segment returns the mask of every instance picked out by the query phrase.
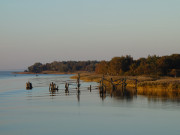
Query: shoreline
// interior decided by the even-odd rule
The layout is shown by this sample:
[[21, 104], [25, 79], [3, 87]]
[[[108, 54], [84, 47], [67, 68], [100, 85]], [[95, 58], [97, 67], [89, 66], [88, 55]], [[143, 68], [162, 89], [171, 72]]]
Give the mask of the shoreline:
[[[179, 98], [180, 96], [180, 77], [175, 78], [173, 77], [158, 77], [158, 78], [147, 76], [114, 76], [104, 75], [104, 78], [108, 80], [112, 79], [115, 80], [126, 78], [127, 85], [127, 89], [128, 91], [133, 93], [133, 91], [137, 90], [137, 95], [151, 96], [160, 97], [164, 97], [173, 99], [174, 98]], [[103, 75], [101, 74], [97, 74], [94, 72], [81, 71], [77, 72], [66, 72], [48, 71], [43, 71], [45, 72], [38, 73], [36, 74], [70, 74], [74, 75], [69, 78], [73, 79], [77, 79], [78, 75], [79, 72], [80, 74], [80, 80], [84, 81], [85, 82], [97, 82], [97, 84], [101, 80]], [[111, 92], [111, 85], [108, 81], [104, 81], [105, 85], [108, 87], [106, 91]], [[35, 74], [37, 73], [28, 72], [14, 72], [14, 74]], [[121, 86], [122, 85], [118, 86], [115, 92], [117, 93], [121, 93]], [[134, 80], [136, 79], [138, 80], [137, 87], [135, 85]], [[115, 84], [117, 83], [119, 82], [115, 82]]]
[[[174, 92], [176, 95], [180, 96], [180, 77], [175, 78], [171, 77], [163, 77], [155, 78], [148, 76], [109, 76], [105, 75], [104, 77], [109, 80], [110, 80], [111, 77], [114, 80], [125, 78], [127, 79], [127, 87], [132, 88], [134, 88], [134, 83], [133, 79], [137, 79], [138, 81], [138, 86], [137, 84], [138, 93], [136, 94], [143, 95], [165, 95], [170, 92]], [[44, 71], [36, 74], [72, 74], [73, 76], [69, 78], [73, 79], [77, 79], [77, 74], [80, 73], [80, 80], [84, 81], [85, 82], [98, 82], [101, 80], [102, 76], [102, 74], [97, 74], [94, 72], [78, 71], [80, 72], [66, 72], [48, 71]], [[29, 72], [12, 72], [15, 74], [35, 74], [37, 73]], [[107, 85], [111, 85], [109, 84], [107, 83]]]
[[74, 72], [65, 72], [51, 71], [44, 71], [40, 73], [28, 72], [11, 72], [14, 74], [78, 74]]

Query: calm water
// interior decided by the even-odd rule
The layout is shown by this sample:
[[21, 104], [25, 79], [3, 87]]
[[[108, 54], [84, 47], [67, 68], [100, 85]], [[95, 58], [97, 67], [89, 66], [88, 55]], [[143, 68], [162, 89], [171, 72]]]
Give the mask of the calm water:
[[[41, 75], [37, 76], [33, 75], [14, 75], [9, 72], [0, 72], [0, 135], [19, 135], [23, 134], [30, 135], [34, 134], [43, 135], [55, 134], [68, 135], [115, 135], [119, 134], [126, 135], [180, 135], [180, 103], [178, 100], [174, 100], [151, 98], [152, 99], [142, 96], [135, 96], [130, 98], [112, 97], [107, 94], [103, 99], [100, 97], [98, 91], [95, 87], [97, 83], [85, 83], [81, 82], [82, 85], [80, 94], [77, 94], [75, 87], [75, 81], [70, 79], [70, 75]], [[58, 85], [60, 89], [59, 91], [53, 93], [49, 92], [49, 83], [53, 81]], [[25, 90], [25, 84], [27, 81], [31, 81], [34, 87], [32, 90]], [[70, 89], [69, 94], [65, 93], [64, 88], [65, 81], [70, 83]], [[86, 88], [90, 85], [94, 86], [91, 92]]]

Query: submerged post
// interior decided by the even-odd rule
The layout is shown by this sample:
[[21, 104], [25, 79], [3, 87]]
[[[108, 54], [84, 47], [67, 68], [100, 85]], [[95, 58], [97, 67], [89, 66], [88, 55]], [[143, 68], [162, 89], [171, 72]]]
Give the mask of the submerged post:
[[137, 93], [137, 85], [138, 81], [139, 80], [135, 79], [135, 85], [136, 95]]
[[126, 91], [127, 93], [126, 89], [127, 83], [126, 82], [126, 78], [124, 78], [123, 81], [123, 95], [126, 95]]
[[49, 88], [49, 90], [58, 90], [58, 86], [54, 83], [52, 83], [54, 82], [50, 83]]
[[67, 82], [65, 85], [65, 92], [67, 93], [69, 90], [69, 84]]
[[113, 79], [111, 77], [111, 81], [110, 84], [111, 82], [111, 87], [112, 91], [115, 91], [115, 86], [113, 82]]
[[122, 93], [124, 93], [124, 79], [121, 80], [122, 88]]
[[80, 85], [80, 74], [78, 72], [77, 83], [77, 88], [79, 91]]
[[33, 88], [32, 83], [28, 81], [26, 84], [26, 89], [28, 90]]
[[90, 86], [90, 93], [91, 91], [91, 84]]
[[101, 84], [102, 82], [101, 87], [102, 85], [101, 90], [102, 94], [104, 91], [104, 83], [103, 82], [104, 78], [104, 74], [102, 77]]

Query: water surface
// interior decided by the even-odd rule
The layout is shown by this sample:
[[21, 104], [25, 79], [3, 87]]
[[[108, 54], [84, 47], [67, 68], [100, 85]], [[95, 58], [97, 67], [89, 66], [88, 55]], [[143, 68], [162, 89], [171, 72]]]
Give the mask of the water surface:
[[[70, 79], [70, 75], [41, 75], [37, 76], [33, 75], [14, 75], [9, 73], [5, 73], [8, 75], [0, 76], [0, 135], [17, 135], [21, 134], [32, 135], [32, 134], [47, 135], [51, 134], [74, 135], [115, 135], [119, 134], [128, 135], [170, 135], [168, 134], [179, 135], [180, 131], [179, 124], [180, 126], [180, 104], [179, 100], [173, 100], [158, 98], [148, 98], [143, 96], [123, 97], [112, 97], [108, 94], [102, 98], [101, 98], [97, 89], [96, 88], [97, 84], [92, 82], [90, 83], [81, 82], [81, 87], [80, 92], [78, 95], [76, 88], [75, 80]], [[49, 82], [54, 82], [59, 86], [60, 90], [53, 93], [49, 91]], [[32, 90], [25, 90], [25, 84], [27, 81], [31, 81], [34, 87]], [[69, 93], [65, 93], [64, 85], [66, 81], [70, 83], [70, 88]], [[91, 92], [87, 89], [91, 84], [93, 88]]]

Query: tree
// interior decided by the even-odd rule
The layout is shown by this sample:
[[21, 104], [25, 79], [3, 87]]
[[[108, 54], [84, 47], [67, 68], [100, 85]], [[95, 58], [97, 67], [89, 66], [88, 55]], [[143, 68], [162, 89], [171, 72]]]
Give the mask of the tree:
[[28, 66], [28, 70], [29, 72], [40, 73], [42, 70], [42, 63], [38, 62], [33, 65], [29, 67]]
[[101, 74], [107, 74], [108, 72], [108, 62], [104, 61], [102, 61], [96, 65], [95, 72]]

